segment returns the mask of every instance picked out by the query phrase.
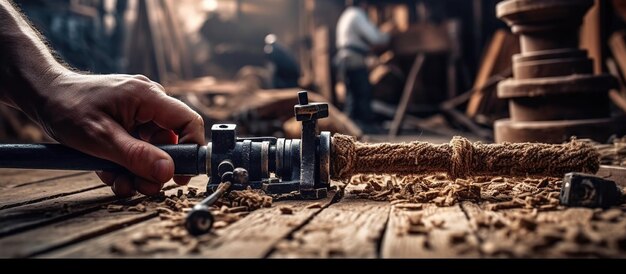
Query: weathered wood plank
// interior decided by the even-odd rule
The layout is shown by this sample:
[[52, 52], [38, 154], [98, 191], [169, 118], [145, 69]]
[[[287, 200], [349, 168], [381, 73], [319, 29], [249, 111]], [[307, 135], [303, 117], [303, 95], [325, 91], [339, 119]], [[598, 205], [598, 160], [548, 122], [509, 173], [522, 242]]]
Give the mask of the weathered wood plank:
[[[292, 233], [310, 219], [321, 211], [330, 204], [335, 193], [332, 193], [328, 198], [318, 201], [286, 201], [281, 203], [277, 203], [270, 208], [261, 209], [254, 212], [242, 220], [225, 229], [219, 233], [220, 237], [210, 243], [206, 248], [202, 248], [201, 257], [224, 258], [257, 258], [264, 257], [271, 252], [278, 242]], [[293, 214], [282, 214], [280, 207], [290, 208]], [[319, 207], [307, 208], [315, 204], [319, 205]]]
[[0, 169], [0, 189], [6, 189], [34, 184], [44, 181], [49, 180], [62, 178], [82, 175], [88, 172], [69, 171], [55, 170], [38, 170], [16, 169]]
[[103, 187], [84, 192], [30, 204], [0, 210], [0, 237], [22, 231], [57, 220], [86, 213], [116, 200], [116, 199], [110, 188]]
[[[0, 246], [11, 247], [0, 249], [0, 257], [28, 257], [44, 253], [50, 251], [75, 243], [117, 230], [130, 225], [138, 223], [159, 215], [156, 211], [149, 211], [141, 213], [124, 211], [120, 212], [110, 212], [105, 209], [101, 209], [68, 219], [49, 225], [34, 229], [21, 233], [5, 237], [0, 239]], [[200, 187], [206, 186], [206, 179], [197, 177], [190, 182], [189, 186]], [[164, 193], [168, 196], [174, 194], [184, 187], [180, 186], [169, 189]], [[127, 203], [137, 203], [146, 197], [139, 195], [125, 202]], [[80, 198], [80, 195], [74, 195], [74, 198]]]
[[[256, 258], [265, 257], [281, 239], [287, 236], [321, 210], [330, 204], [335, 193], [331, 191], [328, 198], [317, 201], [311, 201], [291, 200], [275, 202], [271, 208], [262, 208], [252, 212], [246, 217], [223, 229], [215, 231], [214, 238], [201, 244], [197, 253], [188, 255], [188, 257], [217, 258]], [[159, 225], [160, 221], [155, 219], [118, 231], [65, 248], [45, 255], [47, 257], [118, 257], [122, 255], [110, 252], [111, 245], [115, 243], [125, 244], [129, 242], [132, 235], [143, 233], [155, 225]], [[150, 256], [155, 257], [177, 257], [181, 254], [164, 251]], [[294, 214], [282, 214], [280, 207], [289, 207]]]
[[[36, 203], [0, 210], [0, 237], [29, 229], [41, 225], [46, 224], [95, 211], [105, 205], [118, 201], [109, 187], [103, 187], [79, 193], [41, 201]], [[204, 189], [207, 179], [203, 176], [197, 176], [190, 181], [189, 185], [200, 189]], [[129, 199], [124, 199], [120, 201], [137, 201], [146, 197], [139, 194]], [[169, 189], [176, 186], [175, 182], [171, 181], [165, 184], [164, 188]]]
[[626, 187], [626, 167], [602, 165], [596, 175], [607, 179], [615, 181], [616, 183], [622, 187]]
[[0, 209], [4, 209], [27, 204], [34, 203], [48, 199], [65, 196], [107, 186], [103, 184], [95, 174], [91, 173], [81, 175], [65, 177], [65, 176], [40, 181], [35, 184], [22, 185], [0, 192]]
[[[127, 243], [131, 241], [131, 237], [137, 233], [150, 227], [157, 226], [162, 222], [159, 218], [151, 218], [140, 223], [120, 229], [98, 237], [96, 237], [64, 247], [60, 248], [56, 250], [38, 255], [35, 257], [50, 258], [119, 258], [120, 254], [111, 252], [111, 248], [114, 244], [122, 242]], [[128, 257], [138, 258], [142, 256], [127, 256]]]
[[474, 82], [473, 91], [468, 103], [466, 112], [467, 116], [473, 119], [479, 114], [491, 114], [507, 107], [506, 100], [497, 100], [495, 85], [488, 85], [492, 77], [512, 67], [512, 56], [520, 51], [520, 44], [516, 36], [504, 30], [499, 30], [494, 33], [488, 46], [485, 50], [478, 73]]
[[104, 210], [100, 210], [64, 221], [53, 225], [0, 239], [0, 246], [6, 247], [0, 250], [0, 257], [27, 257], [35, 255], [69, 244], [93, 237], [148, 219], [157, 215], [157, 212], [136, 213], [138, 212], [119, 212], [111, 213]]
[[4, 209], [37, 202], [45, 200], [69, 195], [87, 191], [103, 187], [108, 187], [100, 181], [98, 177], [93, 172], [78, 176], [66, 177], [57, 178], [59, 179], [46, 180], [39, 182], [34, 185], [24, 185], [0, 192], [0, 209]]
[[299, 229], [290, 237], [280, 242], [270, 257], [284, 258], [313, 257], [374, 258], [378, 256], [378, 249], [388, 217], [390, 206], [388, 202], [384, 201], [380, 202], [367, 199], [360, 199], [355, 195], [350, 193], [351, 188], [357, 188], [361, 186], [347, 185], [346, 190], [346, 195], [338, 202], [331, 205], [322, 211], [303, 227]]
[[480, 240], [480, 252], [483, 257], [526, 257], [549, 258], [578, 257], [626, 257], [622, 243], [626, 242], [626, 233], [623, 229], [626, 224], [626, 206], [616, 209], [607, 210], [583, 208], [568, 208], [552, 211], [538, 212], [526, 209], [509, 209], [498, 211], [485, 210], [479, 205], [473, 203], [465, 202], [461, 204], [469, 218], [472, 226]]
[[454, 257], [478, 257], [478, 241], [471, 230], [468, 220], [461, 208], [457, 205], [450, 207], [438, 207], [433, 204], [424, 204], [422, 210], [413, 210], [409, 211], [393, 206], [390, 215], [382, 246], [381, 255], [385, 258], [431, 258]]

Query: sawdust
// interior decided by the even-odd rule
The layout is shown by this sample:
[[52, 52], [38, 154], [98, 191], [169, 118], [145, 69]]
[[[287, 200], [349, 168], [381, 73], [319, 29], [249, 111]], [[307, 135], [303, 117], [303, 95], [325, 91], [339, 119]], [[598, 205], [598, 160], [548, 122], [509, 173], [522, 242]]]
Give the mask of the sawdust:
[[449, 144], [432, 144], [427, 142], [393, 143], [385, 143], [371, 144], [358, 142], [354, 137], [339, 134], [335, 134], [332, 139], [330, 174], [333, 179], [348, 179], [355, 174], [381, 174], [414, 175], [442, 173], [446, 173], [452, 178], [463, 178], [480, 175], [487, 176], [501, 175], [514, 176], [527, 176], [531, 175], [560, 177], [569, 172], [576, 171], [594, 173], [599, 169], [599, 154], [593, 146], [587, 143], [574, 140], [564, 144], [557, 145], [534, 143], [517, 143], [483, 144], [479, 142], [473, 143], [462, 137], [457, 136], [452, 139]]
[[[186, 193], [180, 188], [175, 195], [166, 196], [162, 191], [158, 197], [152, 197], [135, 206], [127, 207], [120, 205], [110, 205], [106, 208], [110, 211], [136, 211], [140, 212], [155, 211], [159, 213], [160, 222], [153, 226], [148, 227], [134, 234], [130, 238], [120, 242], [111, 243], [109, 251], [114, 254], [129, 256], [146, 256], [157, 254], [185, 255], [199, 253], [201, 245], [207, 244], [216, 237], [215, 232], [196, 237], [189, 235], [184, 226], [185, 218], [191, 207], [202, 200], [207, 194], [198, 192], [196, 188], [188, 187]], [[214, 230], [218, 231], [248, 215], [252, 211], [264, 207], [272, 207], [272, 197], [266, 195], [260, 190], [247, 189], [242, 191], [232, 191], [217, 201], [210, 209], [215, 219], [213, 226]]]
[[[583, 208], [571, 208], [558, 212], [539, 213], [535, 210], [516, 210], [494, 215], [488, 211], [484, 211], [472, 219], [477, 230], [477, 234], [486, 238], [479, 247], [482, 254], [497, 257], [624, 257], [624, 249], [619, 245], [626, 237], [626, 220], [624, 212], [620, 209], [606, 211]], [[612, 221], [606, 221], [600, 216], [610, 212]]]
[[536, 208], [542, 210], [556, 209], [559, 205], [559, 195], [561, 184], [560, 179], [547, 177], [543, 178], [499, 177], [487, 177], [481, 176], [464, 179], [452, 179], [444, 174], [423, 176], [362, 175], [352, 177], [351, 184], [365, 184], [365, 188], [352, 190], [351, 193], [360, 197], [380, 201], [391, 201], [396, 207], [411, 210], [420, 210], [423, 203], [433, 203], [438, 206], [451, 206], [463, 201], [469, 201], [478, 203], [483, 202], [488, 203], [491, 210], [496, 210], [514, 208]]
[[424, 224], [421, 211], [425, 204], [432, 203], [438, 206], [452, 206], [464, 201], [475, 203], [483, 209], [471, 214], [470, 221], [476, 235], [484, 239], [478, 243], [468, 242], [466, 231], [450, 235], [448, 244], [460, 255], [475, 249], [482, 255], [494, 257], [624, 257], [626, 253], [626, 206], [606, 210], [582, 208], [569, 208], [559, 205], [560, 178], [498, 177], [477, 176], [464, 179], [452, 179], [444, 174], [419, 176], [361, 175], [355, 176], [350, 180], [350, 184], [364, 184], [364, 187], [354, 189], [350, 192], [360, 197], [380, 201], [388, 201], [395, 207], [406, 213], [406, 226], [396, 233], [426, 236], [425, 245], [429, 242], [432, 229], [445, 229], [445, 222], [431, 221], [431, 228]]

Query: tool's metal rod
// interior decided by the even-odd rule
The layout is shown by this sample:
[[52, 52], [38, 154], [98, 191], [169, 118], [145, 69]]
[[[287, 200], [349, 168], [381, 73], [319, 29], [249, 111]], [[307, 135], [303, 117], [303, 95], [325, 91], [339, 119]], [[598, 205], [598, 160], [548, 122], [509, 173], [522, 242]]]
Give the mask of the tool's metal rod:
[[231, 181], [225, 181], [220, 183], [216, 190], [209, 196], [193, 207], [191, 212], [187, 216], [185, 221], [185, 225], [187, 229], [190, 234], [195, 236], [200, 235], [207, 233], [211, 230], [214, 220], [214, 218], [209, 209], [209, 206], [213, 205], [219, 198], [223, 196], [225, 192], [229, 189], [231, 185]]
[[227, 181], [219, 184], [215, 191], [210, 195], [200, 202], [199, 205], [203, 205], [208, 206], [212, 205], [229, 189], [231, 185], [231, 181]]
[[[5, 168], [44, 169], [72, 170], [101, 171], [123, 171], [125, 169], [115, 163], [89, 155], [63, 145], [57, 144], [0, 144], [0, 167]], [[193, 175], [206, 174], [206, 146], [200, 146], [196, 144], [178, 144], [176, 145], [159, 145], [158, 147], [170, 155], [174, 161], [176, 175]]]

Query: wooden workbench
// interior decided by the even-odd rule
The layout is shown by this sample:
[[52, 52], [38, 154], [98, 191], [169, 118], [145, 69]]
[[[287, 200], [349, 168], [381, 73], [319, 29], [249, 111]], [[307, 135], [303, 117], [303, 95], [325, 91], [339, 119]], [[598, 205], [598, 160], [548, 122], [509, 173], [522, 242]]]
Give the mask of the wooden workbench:
[[[430, 257], [476, 257], [539, 256], [543, 257], [598, 256], [626, 257], [626, 237], [622, 236], [626, 230], [625, 206], [620, 207], [621, 215], [611, 217], [613, 221], [603, 223], [601, 228], [592, 233], [593, 238], [580, 241], [605, 242], [608, 248], [619, 249], [621, 253], [609, 255], [582, 247], [559, 253], [533, 253], [534, 234], [528, 234], [528, 247], [522, 244], [512, 248], [510, 252], [499, 252], [490, 247], [490, 239], [495, 239], [497, 231], [481, 225], [475, 219], [484, 210], [478, 205], [466, 202], [449, 207], [439, 207], [427, 204], [419, 210], [409, 212], [396, 208], [392, 203], [360, 199], [349, 191], [352, 185], [331, 194], [329, 198], [319, 201], [286, 200], [274, 202], [271, 208], [262, 208], [205, 238], [193, 252], [186, 253], [166, 245], [146, 255], [116, 253], [115, 244], [129, 244], [136, 235], [159, 225], [161, 221], [158, 211], [150, 209], [144, 212], [126, 211], [112, 212], [106, 208], [110, 204], [135, 204], [146, 198], [139, 195], [128, 200], [116, 200], [109, 187], [101, 183], [93, 173], [82, 172], [0, 169], [0, 257], [252, 257], [262, 258], [303, 257], [357, 257], [361, 258]], [[559, 211], [539, 212], [539, 218], [561, 221], [587, 222], [602, 211], [587, 209], [568, 209]], [[431, 231], [427, 233], [407, 233], [402, 229], [407, 221], [407, 214], [420, 214], [424, 223]], [[205, 177], [195, 177], [190, 184], [200, 189], [205, 188]], [[169, 183], [165, 187], [167, 195], [186, 188]], [[495, 220], [506, 217], [507, 211], [487, 212]], [[625, 168], [608, 174], [623, 181]], [[289, 207], [293, 213], [285, 214], [280, 207]]]

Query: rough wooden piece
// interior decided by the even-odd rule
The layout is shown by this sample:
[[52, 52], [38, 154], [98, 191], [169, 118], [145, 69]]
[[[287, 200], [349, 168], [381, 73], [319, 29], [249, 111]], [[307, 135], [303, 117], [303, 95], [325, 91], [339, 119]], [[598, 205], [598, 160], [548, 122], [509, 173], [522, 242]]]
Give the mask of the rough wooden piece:
[[611, 49], [614, 58], [621, 72], [622, 79], [626, 79], [626, 39], [625, 41], [626, 35], [626, 31], [619, 31], [612, 34], [609, 40], [609, 45]]
[[[385, 226], [388, 217], [390, 205], [386, 202], [379, 202], [366, 199], [359, 199], [356, 195], [348, 193], [340, 202], [331, 205], [316, 216], [306, 225], [294, 233], [291, 237], [280, 242], [271, 256], [279, 258], [326, 258], [330, 257], [351, 258], [373, 258], [378, 257], [377, 251]], [[347, 191], [354, 186], [348, 185]]]
[[621, 135], [626, 133], [626, 128], [623, 126], [626, 120], [622, 117], [613, 117], [611, 118], [576, 120], [548, 121], [534, 121], [514, 122], [509, 119], [502, 119], [495, 122], [494, 126], [495, 138], [495, 142], [537, 142], [558, 144], [569, 141], [573, 135], [579, 138], [589, 138], [601, 142], [605, 142], [611, 135], [616, 134]]
[[465, 178], [470, 176], [485, 175], [528, 176], [526, 175], [559, 177], [568, 172], [576, 171], [587, 172], [597, 172], [599, 165], [599, 154], [593, 146], [586, 143], [573, 140], [565, 144], [555, 145], [536, 143], [513, 143], [491, 144], [473, 143], [465, 138], [458, 136], [453, 137], [449, 144], [436, 145], [431, 143], [415, 141], [410, 143], [381, 143], [375, 144], [359, 142], [353, 137], [339, 134], [335, 134], [332, 138], [330, 176], [334, 179], [347, 179], [354, 175], [361, 174], [381, 174], [420, 175], [446, 172], [451, 178]]
[[400, 128], [412, 97], [416, 86], [421, 69], [424, 63], [425, 57], [424, 53], [417, 54], [409, 72], [398, 107], [394, 116], [389, 132], [389, 137], [391, 138], [398, 135]]
[[425, 204], [423, 210], [409, 211], [394, 205], [391, 211], [382, 245], [381, 255], [385, 258], [431, 258], [454, 257], [478, 257], [478, 243], [477, 239], [471, 230], [467, 218], [459, 205], [448, 207], [438, 207], [433, 204]]
[[492, 87], [487, 89], [486, 87], [491, 77], [511, 68], [512, 64], [511, 57], [515, 54], [520, 52], [519, 42], [516, 36], [503, 30], [500, 30], [495, 32], [482, 60], [480, 68], [473, 88], [474, 92], [469, 100], [466, 113], [470, 118], [474, 118], [478, 114], [482, 113], [486, 114], [493, 110], [506, 110], [506, 100], [499, 100], [496, 96], [496, 89]]
[[589, 57], [594, 61], [594, 73], [599, 74], [603, 72], [603, 61], [605, 58], [604, 44], [606, 40], [606, 35], [607, 31], [605, 29], [607, 12], [606, 11], [606, 1], [599, 0], [595, 0], [594, 4], [584, 16], [580, 34], [580, 40], [581, 48], [586, 49], [589, 53]]

